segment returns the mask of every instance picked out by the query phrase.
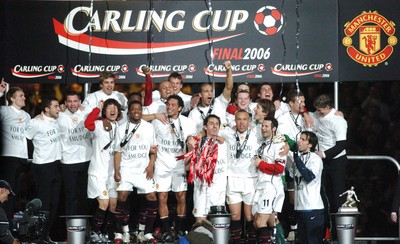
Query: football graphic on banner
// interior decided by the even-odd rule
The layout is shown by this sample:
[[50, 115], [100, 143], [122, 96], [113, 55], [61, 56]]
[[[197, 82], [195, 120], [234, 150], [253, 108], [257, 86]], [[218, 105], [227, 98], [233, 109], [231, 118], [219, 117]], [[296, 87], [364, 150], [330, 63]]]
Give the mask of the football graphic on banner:
[[283, 25], [283, 16], [279, 10], [272, 6], [267, 6], [260, 8], [257, 12], [254, 19], [254, 23], [255, 27], [258, 31], [260, 33], [264, 35], [273, 35], [278, 33], [282, 27]]

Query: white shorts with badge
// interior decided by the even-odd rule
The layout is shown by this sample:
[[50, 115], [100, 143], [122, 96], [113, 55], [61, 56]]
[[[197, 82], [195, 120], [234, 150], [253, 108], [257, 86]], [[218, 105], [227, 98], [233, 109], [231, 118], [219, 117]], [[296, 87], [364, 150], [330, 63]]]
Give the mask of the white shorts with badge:
[[122, 180], [118, 183], [117, 184], [118, 186], [116, 190], [119, 191], [133, 191], [133, 188], [136, 188], [138, 194], [146, 194], [151, 193], [156, 191], [156, 186], [154, 178], [149, 180], [146, 177], [146, 173], [137, 173], [135, 174], [129, 174], [129, 177], [125, 175], [122, 175]]
[[206, 217], [209, 212], [211, 206], [225, 206], [226, 196], [226, 190], [224, 189], [221, 191], [217, 191], [214, 189], [205, 186], [201, 188], [195, 186], [193, 196], [193, 200], [194, 204], [193, 213], [194, 217]]
[[171, 170], [166, 172], [164, 168], [161, 173], [156, 166], [154, 173], [154, 177], [156, 185], [156, 191], [159, 192], [168, 192], [172, 190], [174, 192], [178, 192], [187, 191], [187, 177], [185, 172], [184, 174], [181, 170], [177, 171]]
[[283, 187], [283, 185], [276, 187], [272, 184], [268, 184], [267, 186], [262, 189], [257, 189], [253, 200], [253, 204], [252, 211], [253, 215], [257, 213], [262, 214], [280, 213], [281, 212], [284, 201], [285, 195]]
[[228, 176], [227, 191], [227, 196], [226, 200], [228, 204], [234, 204], [239, 203], [243, 201], [244, 203], [248, 205], [252, 205], [255, 191], [255, 187], [257, 182], [258, 177], [244, 177]]
[[98, 177], [94, 175], [88, 175], [88, 183], [87, 194], [88, 198], [93, 199], [97, 198], [102, 199], [117, 198], [116, 186], [117, 186], [115, 181], [112, 176], [107, 179]]

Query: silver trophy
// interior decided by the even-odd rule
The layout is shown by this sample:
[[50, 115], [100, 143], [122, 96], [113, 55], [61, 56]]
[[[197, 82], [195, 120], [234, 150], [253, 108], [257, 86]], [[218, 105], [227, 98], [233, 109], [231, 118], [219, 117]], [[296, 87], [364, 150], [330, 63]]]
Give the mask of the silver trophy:
[[360, 202], [354, 190], [354, 188], [353, 186], [348, 190], [339, 195], [339, 197], [341, 197], [347, 193], [346, 202], [340, 207], [338, 212], [358, 212], [358, 209], [356, 205], [355, 206], [356, 202]]

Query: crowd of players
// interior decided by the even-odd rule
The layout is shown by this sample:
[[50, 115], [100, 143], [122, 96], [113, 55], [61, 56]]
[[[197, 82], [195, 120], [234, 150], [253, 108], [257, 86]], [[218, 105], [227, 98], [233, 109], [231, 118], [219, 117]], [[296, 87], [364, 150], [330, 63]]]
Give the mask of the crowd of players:
[[[222, 94], [216, 95], [212, 83], [201, 84], [198, 96], [190, 96], [181, 91], [183, 80], [180, 74], [172, 73], [167, 80], [160, 83], [157, 92], [151, 92], [151, 72], [146, 68], [146, 96], [142, 99], [138, 93], [127, 97], [122, 93], [114, 90], [116, 79], [112, 73], [103, 73], [100, 77], [100, 90], [89, 94], [82, 103], [79, 93], [67, 91], [64, 95], [64, 105], [54, 98], [43, 99], [41, 114], [33, 118], [22, 109], [25, 105], [24, 91], [16, 87], [10, 87], [3, 79], [0, 85], [0, 91], [6, 98], [9, 104], [0, 108], [0, 118], [3, 124], [3, 151], [1, 155], [4, 163], [1, 177], [9, 182], [15, 188], [18, 171], [28, 158], [27, 139], [32, 140], [34, 148], [31, 170], [35, 180], [37, 195], [43, 203], [42, 209], [49, 212], [49, 233], [57, 216], [61, 186], [65, 191], [66, 215], [93, 214], [90, 237], [92, 242], [104, 242], [110, 240], [118, 243], [131, 241], [129, 225], [130, 207], [128, 195], [134, 190], [139, 194], [144, 194], [143, 211], [145, 215], [138, 227], [137, 240], [145, 242], [172, 242], [189, 231], [187, 216], [191, 212], [195, 219], [195, 226], [208, 226], [206, 218], [211, 206], [227, 206], [231, 214], [230, 243], [240, 243], [243, 237], [247, 243], [284, 243], [285, 239], [282, 226], [279, 220], [281, 214], [288, 214], [291, 228], [288, 239], [294, 240], [293, 233], [297, 233], [298, 240], [302, 243], [322, 243], [326, 229], [331, 227], [329, 212], [334, 213], [340, 208], [339, 194], [345, 191], [347, 123], [342, 114], [334, 109], [331, 97], [323, 93], [314, 100], [315, 112], [305, 111], [305, 95], [299, 90], [290, 91], [285, 102], [273, 101], [274, 96], [270, 83], [259, 84], [257, 98], [250, 97], [250, 86], [242, 82], [234, 88], [231, 65], [227, 60], [224, 64], [226, 71], [226, 81]], [[98, 204], [93, 213], [88, 213], [87, 198], [96, 199]], [[175, 197], [174, 216], [168, 200], [170, 196]], [[204, 228], [203, 233], [211, 242], [213, 237], [209, 229]], [[285, 190], [289, 211], [281, 213], [285, 199]], [[8, 206], [9, 213], [14, 213], [12, 199]], [[155, 221], [161, 229], [159, 234], [154, 231]], [[193, 189], [187, 194], [188, 184], [193, 184]]]

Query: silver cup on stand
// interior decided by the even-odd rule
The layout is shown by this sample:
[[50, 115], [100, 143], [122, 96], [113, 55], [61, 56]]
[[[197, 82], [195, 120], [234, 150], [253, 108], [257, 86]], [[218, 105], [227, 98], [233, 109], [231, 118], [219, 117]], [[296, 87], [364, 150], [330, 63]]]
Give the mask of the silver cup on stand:
[[227, 213], [226, 208], [225, 206], [211, 206], [210, 208], [210, 212], [208, 215], [208, 217], [211, 222], [213, 226], [213, 230], [212, 231], [214, 239], [214, 243], [217, 244], [225, 244], [229, 243], [230, 236], [230, 232], [231, 214]]

